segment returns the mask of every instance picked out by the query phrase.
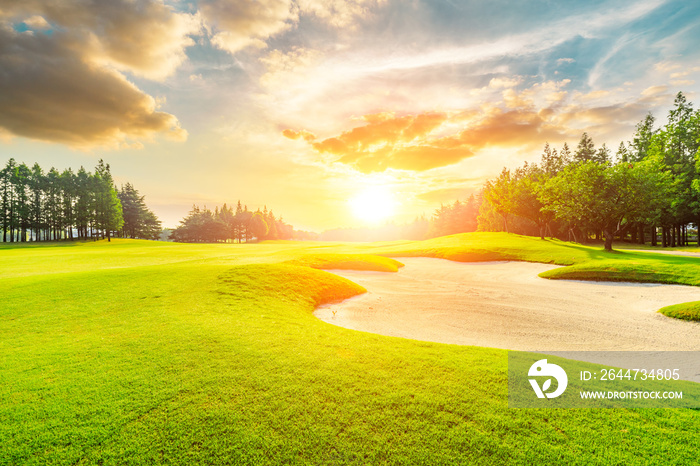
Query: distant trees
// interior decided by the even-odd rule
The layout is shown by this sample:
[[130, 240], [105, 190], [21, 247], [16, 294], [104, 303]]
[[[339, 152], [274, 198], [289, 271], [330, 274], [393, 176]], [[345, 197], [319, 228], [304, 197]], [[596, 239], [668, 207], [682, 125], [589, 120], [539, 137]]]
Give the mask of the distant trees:
[[[422, 233], [423, 237], [418, 237], [413, 239], [423, 239], [426, 234], [431, 237], [449, 235], [464, 232], [477, 231], [477, 219], [479, 208], [478, 200], [472, 195], [468, 200], [463, 202], [458, 200], [449, 205], [443, 205], [435, 211], [430, 221], [427, 231], [423, 230]], [[416, 219], [413, 225], [420, 225], [421, 219]]]
[[160, 223], [154, 214], [146, 208], [143, 197], [129, 183], [120, 193], [114, 185], [109, 165], [100, 160], [93, 174], [81, 167], [76, 174], [70, 168], [60, 172], [52, 167], [47, 173], [36, 163], [30, 169], [25, 163], [18, 163], [11, 157], [0, 171], [0, 224], [3, 242], [45, 241], [67, 239], [109, 238], [117, 236], [155, 239], [160, 232]]
[[294, 238], [294, 228], [276, 216], [265, 207], [263, 211], [258, 210], [252, 212], [238, 200], [235, 212], [225, 203], [220, 209], [216, 207], [214, 211], [206, 208], [200, 208], [195, 205], [190, 212], [170, 234], [170, 239], [179, 242], [245, 242], [276, 239], [289, 240]]

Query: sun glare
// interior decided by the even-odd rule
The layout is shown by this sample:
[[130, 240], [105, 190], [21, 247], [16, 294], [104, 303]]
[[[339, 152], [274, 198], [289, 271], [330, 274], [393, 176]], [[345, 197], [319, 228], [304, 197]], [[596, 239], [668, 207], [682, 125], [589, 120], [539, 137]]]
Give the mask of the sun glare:
[[355, 217], [369, 223], [377, 223], [387, 219], [394, 214], [395, 206], [395, 202], [392, 195], [386, 188], [376, 187], [370, 187], [362, 191], [350, 199], [348, 202]]

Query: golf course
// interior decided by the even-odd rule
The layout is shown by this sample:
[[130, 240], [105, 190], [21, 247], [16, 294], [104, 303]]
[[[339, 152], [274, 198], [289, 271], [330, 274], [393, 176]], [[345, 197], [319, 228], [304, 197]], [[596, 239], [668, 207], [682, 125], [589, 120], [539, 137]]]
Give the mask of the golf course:
[[[323, 322], [312, 314], [318, 306], [350, 298], [368, 291], [356, 283], [324, 270], [363, 270], [392, 274], [402, 268], [401, 257], [429, 257], [461, 262], [522, 261], [564, 266], [540, 273], [542, 278], [700, 285], [700, 258], [640, 251], [603, 251], [601, 247], [499, 233], [468, 233], [420, 241], [352, 243], [270, 241], [253, 244], [185, 244], [126, 239], [122, 240], [0, 244], [0, 465], [42, 464], [563, 464], [696, 464], [700, 453], [700, 411], [688, 409], [508, 409], [506, 349], [418, 341], [352, 330]], [[700, 327], [697, 301], [661, 310], [680, 325]]]

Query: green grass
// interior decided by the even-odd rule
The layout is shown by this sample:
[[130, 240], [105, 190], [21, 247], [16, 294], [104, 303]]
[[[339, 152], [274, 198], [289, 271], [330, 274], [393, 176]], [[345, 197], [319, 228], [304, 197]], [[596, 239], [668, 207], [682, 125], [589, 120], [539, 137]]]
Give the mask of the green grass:
[[653, 266], [666, 264], [673, 277], [684, 277], [672, 256], [611, 254], [583, 246], [497, 234], [476, 234], [439, 238], [431, 241], [360, 244], [275, 242], [256, 245], [185, 245], [122, 240], [107, 242], [0, 248], [0, 464], [501, 464], [693, 464], [699, 455], [700, 412], [696, 410], [516, 410], [507, 408], [507, 352], [503, 350], [422, 342], [357, 332], [325, 324], [311, 315], [316, 305], [365, 292], [361, 286], [313, 267], [379, 267], [393, 271], [399, 264], [378, 256], [423, 255], [463, 260], [526, 260], [582, 266], [606, 261]]
[[683, 303], [664, 307], [657, 312], [659, 312], [667, 316], [683, 320], [694, 321], [700, 321], [700, 301], [693, 301], [695, 302]]
[[293, 260], [289, 261], [290, 264], [306, 266], [318, 269], [327, 269], [325, 270], [339, 269], [360, 270], [386, 272], [397, 272], [400, 267], [404, 267], [402, 263], [387, 257], [364, 254], [309, 254]]

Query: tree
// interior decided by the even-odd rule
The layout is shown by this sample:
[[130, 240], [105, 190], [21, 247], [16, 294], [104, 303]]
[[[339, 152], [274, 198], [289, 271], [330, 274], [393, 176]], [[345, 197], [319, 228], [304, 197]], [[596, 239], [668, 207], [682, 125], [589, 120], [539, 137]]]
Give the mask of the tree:
[[549, 177], [546, 172], [536, 165], [529, 165], [526, 163], [524, 167], [517, 170], [513, 182], [513, 213], [530, 220], [537, 225], [541, 239], [544, 239], [550, 223], [554, 217], [553, 213], [545, 209], [543, 204], [539, 198], [539, 194], [544, 184]]
[[119, 199], [110, 170], [110, 166], [100, 159], [95, 171], [96, 211], [96, 221], [98, 230], [102, 231], [104, 237], [111, 241], [112, 232], [120, 230], [124, 222], [123, 218], [121, 202]]
[[76, 188], [76, 176], [71, 169], [66, 169], [60, 176], [60, 186], [62, 195], [61, 226], [62, 230], [67, 230], [67, 236], [70, 240], [74, 239], [73, 230], [73, 226], [75, 222], [74, 203], [78, 194]]
[[14, 214], [16, 218], [16, 227], [18, 231], [17, 241], [25, 242], [27, 239], [27, 231], [30, 225], [29, 192], [28, 187], [31, 171], [25, 163], [20, 163], [15, 169], [11, 179], [14, 185], [15, 199]]
[[1, 211], [3, 235], [3, 242], [7, 242], [8, 238], [8, 233], [10, 233], [10, 241], [13, 241], [14, 237], [12, 233], [13, 221], [13, 210], [12, 210], [14, 202], [13, 197], [14, 197], [12, 177], [16, 167], [16, 163], [14, 159], [10, 158], [0, 173], [0, 181], [2, 184], [2, 202]]
[[154, 213], [149, 210], [145, 202], [145, 197], [140, 195], [138, 191], [129, 182], [121, 188], [118, 194], [122, 207], [124, 223], [120, 234], [125, 237], [147, 239], [157, 239], [160, 235], [161, 229], [161, 223], [157, 218]]
[[33, 231], [35, 241], [41, 241], [41, 233], [44, 227], [43, 217], [44, 199], [44, 192], [45, 188], [44, 184], [45, 176], [41, 167], [36, 162], [32, 168], [28, 184], [30, 192], [30, 227]]
[[605, 249], [610, 252], [615, 234], [623, 230], [628, 224], [639, 220], [648, 209], [656, 207], [661, 198], [661, 186], [666, 180], [659, 171], [650, 170], [650, 164], [640, 163], [621, 163], [613, 166], [588, 161], [567, 167], [564, 171], [547, 182], [540, 197], [541, 201], [559, 218], [570, 224], [603, 232], [605, 237]]
[[652, 138], [655, 133], [654, 127], [655, 119], [651, 113], [648, 113], [642, 121], [636, 125], [632, 142], [629, 144], [630, 148], [629, 153], [629, 161], [639, 161], [646, 158], [652, 141]]
[[484, 190], [484, 197], [494, 209], [503, 219], [504, 230], [508, 233], [508, 216], [513, 213], [515, 208], [514, 201], [514, 192], [509, 169], [504, 168], [498, 178], [493, 181], [487, 181]]
[[265, 237], [268, 233], [269, 229], [268, 225], [262, 213], [259, 210], [252, 214], [249, 225], [250, 235], [255, 238], [259, 241]]
[[610, 151], [604, 143], [596, 152], [592, 160], [597, 163], [602, 164], [607, 163], [611, 161]]
[[577, 149], [574, 155], [574, 162], [584, 162], [596, 160], [596, 153], [594, 145], [592, 140], [585, 131], [582, 135], [577, 147]]

